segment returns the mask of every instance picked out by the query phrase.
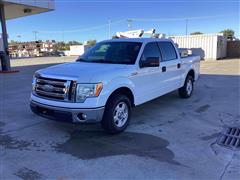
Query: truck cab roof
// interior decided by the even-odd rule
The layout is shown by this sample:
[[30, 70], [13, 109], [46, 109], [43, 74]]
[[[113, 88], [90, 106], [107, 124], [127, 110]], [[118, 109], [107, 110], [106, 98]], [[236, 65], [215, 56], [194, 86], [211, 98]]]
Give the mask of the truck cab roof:
[[163, 41], [174, 42], [170, 39], [167, 39], [163, 38], [159, 39], [161, 38], [120, 38], [118, 39], [111, 39], [103, 41], [101, 42], [138, 42], [142, 43], [153, 42], [159, 42]]

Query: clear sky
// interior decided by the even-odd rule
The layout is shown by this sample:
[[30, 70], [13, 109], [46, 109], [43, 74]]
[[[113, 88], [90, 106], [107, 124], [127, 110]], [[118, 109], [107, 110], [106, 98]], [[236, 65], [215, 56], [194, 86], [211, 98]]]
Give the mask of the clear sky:
[[34, 35], [33, 31], [38, 31], [37, 38], [45, 40], [48, 39], [53, 39], [61, 41], [77, 40], [82, 42], [91, 39], [103, 40], [109, 38], [109, 32], [108, 21], [111, 20], [111, 35], [114, 35], [118, 31], [126, 31], [128, 28], [127, 23], [127, 19], [135, 19], [132, 23], [132, 29], [143, 29], [148, 30], [152, 28], [156, 29], [158, 33], [164, 33], [168, 35], [183, 35], [186, 31], [186, 22], [185, 18], [189, 18], [188, 23], [188, 33], [198, 31], [205, 33], [215, 33], [227, 28], [235, 30], [237, 36], [239, 37], [239, 28], [240, 5], [239, 0], [157, 0], [129, 1], [125, 0], [121, 1], [107, 0], [82, 1], [72, 0], [55, 0], [55, 9], [54, 11], [7, 21], [9, 39], [12, 40], [25, 41], [34, 40]]

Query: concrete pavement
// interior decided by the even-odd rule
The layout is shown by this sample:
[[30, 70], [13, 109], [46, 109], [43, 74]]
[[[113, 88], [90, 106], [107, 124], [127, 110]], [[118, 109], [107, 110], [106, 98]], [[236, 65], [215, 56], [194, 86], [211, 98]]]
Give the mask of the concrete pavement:
[[185, 100], [179, 98], [176, 91], [135, 108], [132, 117], [132, 121], [126, 132], [114, 136], [105, 134], [99, 125], [76, 125], [57, 122], [42, 118], [35, 115], [29, 110], [29, 97], [31, 90], [31, 82], [33, 74], [36, 70], [56, 63], [72, 61], [73, 58], [63, 58], [44, 58], [13, 60], [12, 65], [21, 72], [14, 74], [0, 74], [0, 166], [0, 179], [7, 179], [182, 179], [186, 180], [199, 179], [226, 179], [237, 180], [240, 176], [240, 152], [227, 149], [216, 144], [216, 140], [222, 130], [228, 126], [240, 126], [240, 77], [239, 67], [240, 59], [235, 59], [201, 63], [201, 78], [196, 84], [192, 98]]

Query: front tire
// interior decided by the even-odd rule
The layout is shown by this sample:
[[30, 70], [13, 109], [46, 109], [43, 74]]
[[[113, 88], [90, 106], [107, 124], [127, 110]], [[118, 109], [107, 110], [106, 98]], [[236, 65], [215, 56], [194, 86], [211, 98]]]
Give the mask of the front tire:
[[126, 129], [129, 123], [131, 115], [131, 103], [128, 97], [122, 94], [116, 94], [112, 96], [111, 96], [107, 103], [105, 107], [105, 110], [101, 124], [105, 131], [112, 134], [116, 134], [120, 133]]
[[186, 79], [183, 87], [181, 88], [179, 88], [178, 93], [179, 91], [179, 96], [182, 98], [187, 98], [191, 97], [192, 93], [193, 93], [194, 85], [194, 80], [192, 76], [190, 75], [188, 75]]

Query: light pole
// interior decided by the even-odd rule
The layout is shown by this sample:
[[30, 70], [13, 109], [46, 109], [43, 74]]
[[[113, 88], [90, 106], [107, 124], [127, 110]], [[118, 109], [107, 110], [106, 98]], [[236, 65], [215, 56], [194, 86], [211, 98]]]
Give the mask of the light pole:
[[19, 42], [21, 43], [21, 38], [22, 36], [21, 35], [17, 35], [17, 38], [19, 38]]
[[63, 29], [62, 32], [62, 41], [65, 42], [65, 34], [63, 33], [65, 33]]
[[108, 34], [110, 40], [111, 38], [111, 20], [109, 18], [108, 23]]
[[185, 26], [186, 35], [188, 35], [188, 19], [186, 19], [186, 28]]
[[33, 31], [34, 35], [35, 41], [37, 41], [37, 35], [38, 31]]
[[130, 19], [127, 19], [128, 25], [128, 30], [131, 30], [132, 28], [132, 21], [134, 20]]

